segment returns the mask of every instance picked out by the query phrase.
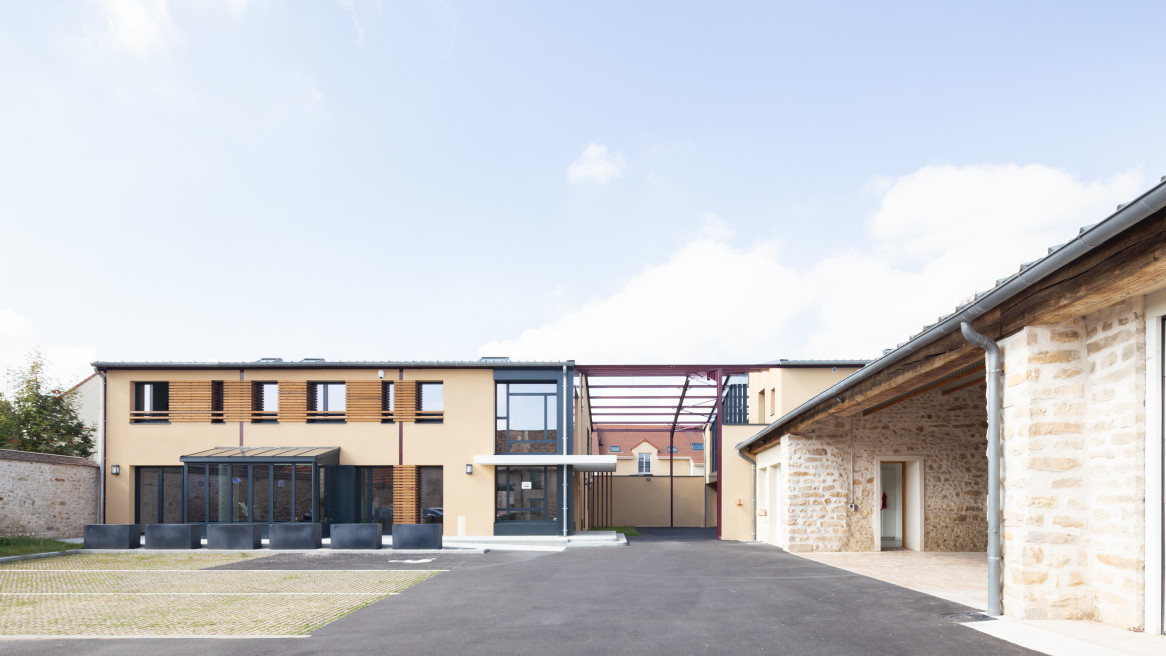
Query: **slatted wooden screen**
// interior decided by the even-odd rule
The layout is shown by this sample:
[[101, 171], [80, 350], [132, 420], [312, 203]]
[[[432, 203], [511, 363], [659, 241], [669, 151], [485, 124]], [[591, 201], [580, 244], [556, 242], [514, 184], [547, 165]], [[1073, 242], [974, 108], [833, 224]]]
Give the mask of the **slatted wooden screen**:
[[418, 383], [414, 381], [394, 381], [395, 395], [394, 420], [398, 422], [412, 422], [416, 420], [419, 403], [418, 394]]
[[307, 381], [281, 381], [278, 383], [279, 389], [279, 422], [306, 422], [308, 407]]
[[420, 524], [420, 471], [418, 467], [413, 465], [400, 465], [393, 468], [393, 496], [394, 514], [393, 521], [397, 524]]
[[380, 421], [381, 417], [383, 383], [379, 380], [369, 380], [365, 381], [347, 381], [346, 386], [346, 420], [354, 422], [369, 422]]
[[209, 422], [211, 418], [211, 381], [195, 381], [184, 380], [180, 381], [169, 381], [169, 421], [174, 422]]
[[238, 381], [230, 380], [223, 382], [223, 400], [224, 420], [230, 422], [237, 422], [250, 421], [252, 409], [252, 381]]

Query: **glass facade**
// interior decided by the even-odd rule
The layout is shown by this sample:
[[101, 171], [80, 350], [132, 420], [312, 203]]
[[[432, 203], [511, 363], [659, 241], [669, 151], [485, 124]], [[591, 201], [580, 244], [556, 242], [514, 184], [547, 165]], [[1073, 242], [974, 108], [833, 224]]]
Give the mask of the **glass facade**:
[[559, 468], [551, 466], [521, 467], [507, 467], [501, 466], [496, 468], [496, 521], [556, 521], [559, 517]]
[[495, 453], [502, 454], [533, 453], [553, 454], [562, 452], [559, 440], [559, 386], [555, 383], [497, 383], [496, 388], [496, 418]]
[[182, 523], [182, 467], [147, 467], [136, 467], [135, 522], [142, 525], [158, 523]]
[[312, 522], [317, 513], [319, 497], [316, 476], [318, 467], [308, 464], [262, 464], [196, 463], [186, 465], [186, 522]]

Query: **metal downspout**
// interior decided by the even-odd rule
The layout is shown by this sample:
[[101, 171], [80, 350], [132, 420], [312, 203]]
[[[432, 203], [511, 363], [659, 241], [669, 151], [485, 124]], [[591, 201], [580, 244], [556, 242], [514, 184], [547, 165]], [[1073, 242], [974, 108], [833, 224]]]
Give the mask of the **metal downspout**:
[[[568, 456], [567, 449], [567, 428], [568, 430], [567, 412], [568, 373], [566, 364], [563, 366], [562, 411], [562, 441], [563, 457]], [[565, 463], [562, 468], [563, 524], [563, 536], [568, 537], [568, 467]]]
[[1000, 521], [1000, 456], [1002, 399], [1001, 394], [1001, 376], [1002, 372], [1001, 353], [996, 342], [975, 331], [970, 322], [964, 320], [960, 325], [962, 334], [967, 341], [985, 350], [987, 358], [987, 394], [988, 428], [987, 432], [988, 450], [988, 568], [989, 572], [988, 591], [988, 615], [1001, 616], [1001, 566]]
[[737, 454], [751, 464], [751, 502], [750, 506], [751, 512], [751, 541], [756, 541], [757, 537], [756, 492], [756, 481], [757, 471], [756, 460], [750, 458], [741, 451], [737, 451]]

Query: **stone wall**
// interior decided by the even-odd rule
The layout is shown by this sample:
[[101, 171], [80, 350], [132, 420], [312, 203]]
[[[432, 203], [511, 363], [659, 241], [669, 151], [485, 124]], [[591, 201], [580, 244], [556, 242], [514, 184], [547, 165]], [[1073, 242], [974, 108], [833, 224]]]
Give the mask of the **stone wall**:
[[1001, 341], [1005, 363], [1002, 482], [1004, 568], [1003, 585], [1004, 611], [1009, 615], [1033, 619], [1096, 619], [1126, 628], [1143, 625], [1144, 585], [1144, 540], [1145, 344], [1143, 300], [1138, 296], [1088, 316], [1053, 325], [1031, 326]]
[[85, 458], [6, 450], [0, 450], [0, 535], [26, 535], [57, 538], [82, 536], [84, 525], [98, 522], [98, 466]]
[[[923, 470], [923, 549], [929, 551], [986, 551], [986, 499], [987, 487], [985, 386], [979, 384], [944, 395], [938, 387], [863, 417], [833, 421], [804, 435], [787, 435], [781, 439], [783, 473], [785, 481], [785, 508], [781, 509], [787, 529], [789, 551], [868, 551], [876, 549], [872, 514], [879, 511], [882, 499], [876, 488], [879, 460], [905, 456], [920, 457]], [[857, 504], [857, 511], [848, 510], [848, 499]]]

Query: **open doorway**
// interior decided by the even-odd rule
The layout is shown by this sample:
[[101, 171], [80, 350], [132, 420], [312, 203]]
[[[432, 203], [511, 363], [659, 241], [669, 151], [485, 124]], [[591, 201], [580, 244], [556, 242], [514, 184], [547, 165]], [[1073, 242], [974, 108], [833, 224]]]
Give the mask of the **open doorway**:
[[906, 485], [906, 462], [881, 462], [880, 467], [881, 497], [880, 502], [881, 525], [880, 537], [880, 550], [903, 549], [906, 530], [905, 493]]
[[877, 468], [875, 510], [872, 516], [874, 542], [873, 549], [877, 551], [903, 549], [920, 551], [923, 547], [923, 473], [922, 458], [917, 456], [876, 457]]

